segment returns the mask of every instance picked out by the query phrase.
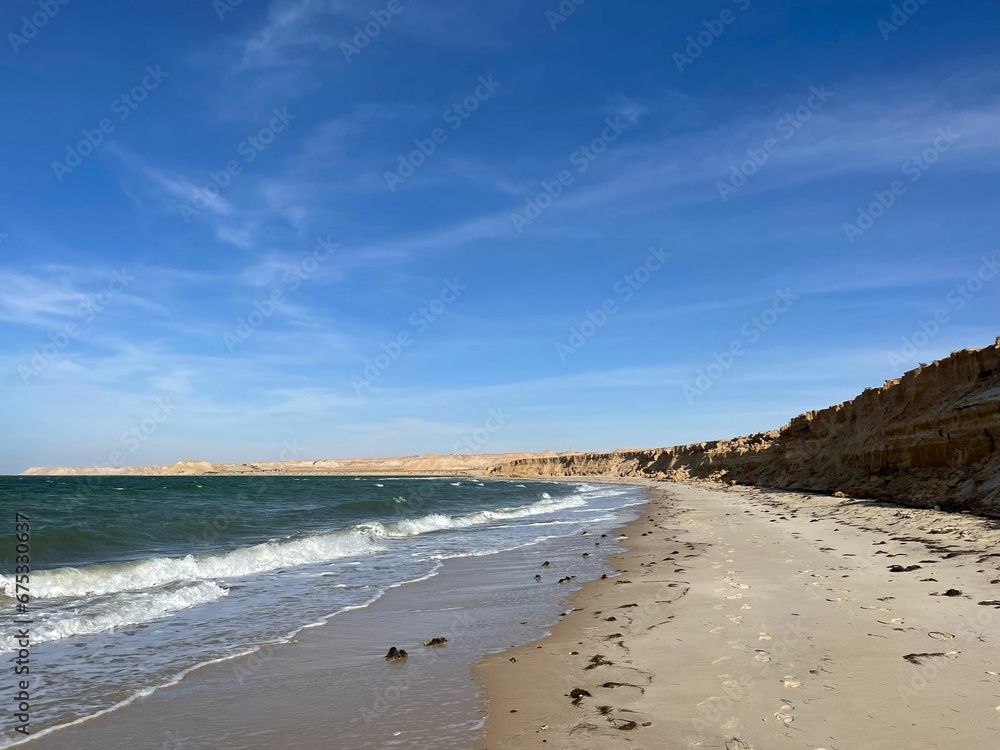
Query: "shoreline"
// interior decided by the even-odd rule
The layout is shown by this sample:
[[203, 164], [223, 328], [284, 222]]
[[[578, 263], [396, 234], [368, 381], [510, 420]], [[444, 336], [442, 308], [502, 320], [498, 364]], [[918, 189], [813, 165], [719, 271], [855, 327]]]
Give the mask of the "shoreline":
[[[458, 750], [473, 746], [483, 721], [485, 698], [473, 675], [474, 664], [487, 654], [541, 637], [565, 612], [566, 587], [549, 574], [543, 582], [533, 580], [543, 556], [553, 562], [552, 568], [587, 580], [606, 571], [606, 555], [581, 555], [591, 538], [575, 533], [491, 554], [445, 559], [434, 575], [392, 586], [367, 606], [337, 613], [318, 626], [305, 626], [289, 641], [263, 645], [252, 653], [216, 661], [188, 670], [182, 678], [156, 688], [152, 694], [47, 734], [33, 736], [22, 746], [43, 749], [99, 750], [111, 746], [128, 746], [134, 750], [214, 748], [327, 748], [332, 731], [351, 748], [422, 747], [445, 724], [452, 733], [465, 735], [465, 741], [433, 746]], [[402, 664], [387, 663], [383, 657], [391, 645], [407, 649], [411, 657]], [[450, 642], [443, 649], [421, 648], [422, 640], [446, 635]], [[621, 521], [587, 522], [588, 527], [609, 531]], [[640, 513], [649, 499], [644, 493], [641, 504], [617, 512]], [[294, 743], [283, 733], [282, 726], [295, 728]], [[435, 695], [435, 705], [428, 710], [425, 693]], [[195, 737], [189, 729], [204, 711]], [[635, 484], [587, 481], [591, 484]]]
[[[633, 521], [604, 529], [617, 548], [589, 559], [603, 568], [575, 591], [546, 598], [547, 616], [531, 615], [514, 641], [498, 640], [470, 662], [452, 659], [470, 640], [462, 635], [441, 651], [440, 672], [414, 660], [398, 671], [414, 680], [467, 669], [473, 690], [461, 711], [418, 699], [408, 710], [398, 696], [380, 711], [366, 704], [376, 727], [399, 713], [423, 712], [417, 728], [431, 736], [446, 714], [479, 716], [483, 748], [562, 747], [611, 749], [618, 747], [715, 748], [721, 750], [895, 748], [908, 740], [923, 748], [977, 747], [1000, 743], [1000, 636], [995, 636], [1000, 610], [978, 604], [1000, 597], [1000, 532], [995, 522], [974, 515], [911, 509], [891, 503], [704, 482], [675, 483], [631, 478], [577, 477], [521, 477], [524, 482], [583, 482], [639, 488], [646, 498]], [[329, 709], [320, 710], [309, 690], [331, 692], [329, 652], [331, 644], [354, 652], [353, 675], [380, 669], [385, 645], [396, 638], [379, 629], [387, 620], [413, 640], [446, 633], [440, 617], [414, 630], [413, 611], [462, 612], [460, 600], [449, 610], [438, 597], [452, 587], [489, 588], [491, 561], [518, 577], [537, 571], [528, 547], [492, 556], [446, 560], [438, 575], [388, 589], [370, 608], [339, 614], [288, 643], [262, 646], [256, 653], [196, 668], [178, 682], [105, 715], [27, 742], [41, 750], [97, 750], [120, 738], [136, 750], [202, 748], [329, 747]], [[248, 705], [224, 708], [198, 738], [179, 734], [201, 710], [221, 699], [223, 704], [246, 701]], [[547, 571], [558, 577], [598, 540], [564, 536], [566, 551]], [[299, 734], [294, 744], [267, 726], [264, 716], [283, 706]], [[276, 678], [288, 693], [277, 706], [249, 695], [268, 690]], [[133, 738], [153, 731], [158, 739], [148, 745]], [[576, 688], [586, 692], [575, 706], [569, 694]], [[498, 609], [493, 618], [515, 617], [512, 610]], [[399, 641], [419, 657], [428, 651]], [[535, 599], [536, 586], [524, 586], [525, 595]], [[462, 743], [433, 745], [442, 748], [469, 748]], [[917, 571], [887, 572], [894, 564]], [[960, 596], [935, 596], [954, 587]]]
[[1000, 745], [1000, 636], [996, 636], [1000, 593], [1000, 532], [993, 521], [975, 516], [909, 508], [890, 503], [754, 488], [649, 482], [650, 503], [640, 518], [623, 529], [629, 549], [608, 558], [619, 574], [587, 583], [568, 599], [574, 609], [538, 641], [481, 660], [475, 672], [489, 695], [483, 748], [713, 748], [735, 750], [822, 748], [826, 750], [977, 747]]

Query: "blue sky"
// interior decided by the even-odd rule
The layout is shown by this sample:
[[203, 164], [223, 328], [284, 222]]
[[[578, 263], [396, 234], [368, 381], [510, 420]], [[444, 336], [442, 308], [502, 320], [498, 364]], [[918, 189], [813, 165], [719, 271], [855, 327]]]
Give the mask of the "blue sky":
[[776, 428], [801, 411], [833, 404], [956, 349], [991, 344], [996, 336], [1000, 77], [997, 2], [764, 2], [501, 2], [463, 6], [435, 1], [260, 0], [114, 5], [10, 0], [4, 4], [0, 109], [0, 365], [3, 371], [1, 471], [18, 472], [31, 465], [135, 464], [449, 452], [586, 449], [670, 445]]

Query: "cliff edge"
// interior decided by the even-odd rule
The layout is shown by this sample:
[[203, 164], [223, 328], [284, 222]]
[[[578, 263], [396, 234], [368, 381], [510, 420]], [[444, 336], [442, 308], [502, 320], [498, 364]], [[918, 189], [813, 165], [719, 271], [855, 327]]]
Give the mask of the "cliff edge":
[[671, 480], [713, 480], [786, 489], [845, 493], [851, 496], [889, 500], [908, 505], [1000, 512], [1000, 453], [996, 450], [1000, 429], [1000, 337], [993, 346], [977, 350], [963, 350], [866, 391], [852, 401], [800, 415], [780, 430], [716, 442], [647, 450], [621, 450], [604, 453], [583, 453], [521, 459], [491, 468], [490, 475], [514, 477], [580, 475], [657, 478]]

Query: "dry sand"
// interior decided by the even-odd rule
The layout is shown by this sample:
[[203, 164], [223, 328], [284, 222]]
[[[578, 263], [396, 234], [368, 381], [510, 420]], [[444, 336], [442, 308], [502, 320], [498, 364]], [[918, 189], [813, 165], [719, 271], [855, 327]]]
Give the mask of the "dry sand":
[[489, 692], [486, 747], [490, 750], [528, 748], [794, 750], [985, 749], [1000, 747], [1000, 605], [980, 604], [1000, 599], [1000, 524], [982, 518], [798, 493], [687, 484], [656, 484], [648, 513], [626, 530], [631, 551], [611, 559], [622, 573], [588, 585], [571, 599], [575, 609], [544, 640], [483, 660], [477, 669]]

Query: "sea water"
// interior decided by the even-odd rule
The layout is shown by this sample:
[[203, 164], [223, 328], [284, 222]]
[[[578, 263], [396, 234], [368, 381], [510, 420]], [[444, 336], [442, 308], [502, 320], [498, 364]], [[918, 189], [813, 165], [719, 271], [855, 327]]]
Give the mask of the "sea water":
[[[469, 477], [0, 477], [0, 577], [0, 650], [10, 664], [8, 679], [0, 679], [0, 703], [14, 709], [20, 679], [28, 680], [32, 736], [124, 705], [180, 678], [200, 665], [249, 653], [261, 645], [289, 641], [304, 627], [324, 622], [339, 613], [370, 605], [389, 589], [436, 575], [447, 559], [495, 554], [618, 524], [644, 499], [636, 488], [580, 483], [469, 479]], [[29, 594], [24, 613], [18, 613], [16, 568], [19, 542], [16, 513], [27, 518], [31, 575], [20, 592]], [[14, 677], [21, 630], [27, 629], [31, 645], [27, 676]], [[8, 721], [0, 747], [23, 740]]]

